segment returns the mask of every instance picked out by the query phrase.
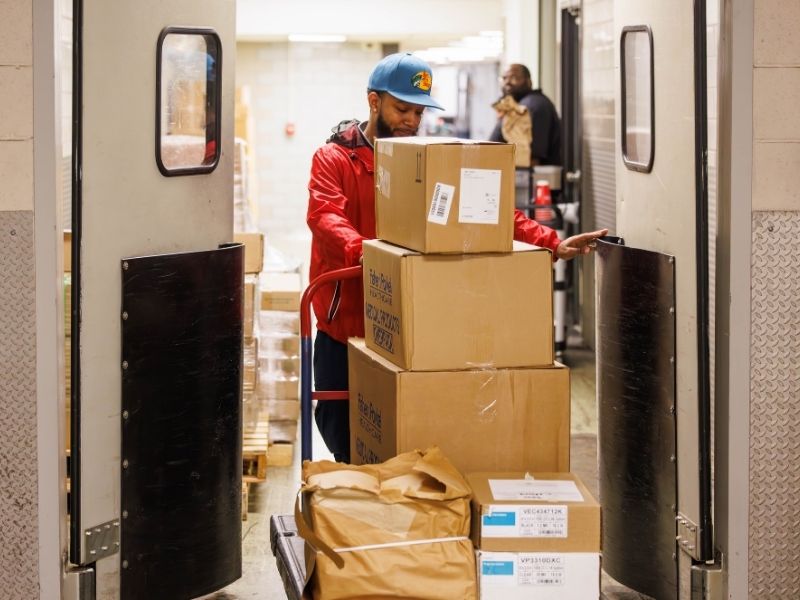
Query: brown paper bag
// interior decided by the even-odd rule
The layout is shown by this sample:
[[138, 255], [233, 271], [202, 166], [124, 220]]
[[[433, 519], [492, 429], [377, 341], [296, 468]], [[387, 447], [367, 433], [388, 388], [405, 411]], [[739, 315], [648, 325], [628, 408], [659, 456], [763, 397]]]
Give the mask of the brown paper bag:
[[435, 600], [473, 600], [477, 598], [474, 550], [470, 539], [470, 487], [437, 447], [423, 452], [418, 451], [402, 454], [382, 464], [354, 466], [324, 461], [303, 463], [303, 510], [296, 509], [298, 532], [306, 540], [308, 585], [315, 600], [342, 600], [396, 598]]

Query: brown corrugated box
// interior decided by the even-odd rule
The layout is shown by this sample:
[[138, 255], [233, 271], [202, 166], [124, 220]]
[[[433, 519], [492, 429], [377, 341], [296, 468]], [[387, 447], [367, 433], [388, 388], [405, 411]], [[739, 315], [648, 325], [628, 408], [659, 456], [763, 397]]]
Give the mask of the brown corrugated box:
[[[515, 552], [600, 552], [600, 506], [577, 476], [571, 473], [477, 472], [466, 475], [473, 492], [472, 507], [472, 538], [476, 548], [486, 551]], [[551, 482], [572, 482], [582, 500], [565, 495], [562, 490], [556, 490]], [[507, 492], [517, 492], [503, 495], [499, 498], [493, 495], [490, 480], [502, 481], [508, 484]]]
[[511, 250], [515, 196], [514, 145], [445, 138], [409, 137], [377, 140], [375, 173], [376, 193], [376, 237], [426, 253], [461, 253], [506, 252]]
[[301, 295], [301, 283], [299, 274], [295, 273], [265, 273], [262, 277], [261, 310], [266, 311], [299, 311]]
[[351, 460], [356, 464], [380, 462], [406, 451], [437, 444], [461, 472], [512, 470], [569, 472], [570, 399], [569, 370], [563, 366], [540, 369], [500, 369], [434, 372], [405, 371], [365, 347], [363, 340], [353, 339], [349, 342], [349, 361]]
[[264, 241], [264, 237], [262, 233], [256, 232], [238, 232], [234, 234], [234, 242], [244, 244], [245, 259], [244, 270], [245, 273], [255, 274], [260, 273], [263, 267]]
[[437, 255], [423, 254], [377, 240], [363, 242], [363, 253], [366, 343], [369, 348], [405, 369], [425, 371], [495, 367], [551, 366], [553, 361], [552, 265], [551, 252], [520, 242], [514, 242], [515, 252], [477, 255]]
[[270, 421], [297, 421], [300, 416], [300, 405], [299, 401], [295, 399], [291, 400], [279, 399], [272, 398], [267, 400], [268, 412]]

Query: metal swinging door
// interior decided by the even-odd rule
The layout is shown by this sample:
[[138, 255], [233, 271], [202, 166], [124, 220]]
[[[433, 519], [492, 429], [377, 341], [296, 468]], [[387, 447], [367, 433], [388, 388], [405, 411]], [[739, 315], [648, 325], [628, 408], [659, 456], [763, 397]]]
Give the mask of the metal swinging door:
[[97, 598], [187, 598], [210, 592], [241, 576], [240, 516], [241, 424], [242, 247], [232, 245], [233, 95], [235, 43], [235, 0], [74, 0], [72, 330], [70, 563], [95, 567]]
[[692, 566], [714, 558], [711, 513], [709, 344], [708, 321], [705, 3], [692, 1], [618, 0], [614, 3], [617, 85], [617, 234], [623, 239], [600, 244], [597, 269], [600, 492], [604, 508], [604, 570], [622, 584], [659, 599], [689, 598]]

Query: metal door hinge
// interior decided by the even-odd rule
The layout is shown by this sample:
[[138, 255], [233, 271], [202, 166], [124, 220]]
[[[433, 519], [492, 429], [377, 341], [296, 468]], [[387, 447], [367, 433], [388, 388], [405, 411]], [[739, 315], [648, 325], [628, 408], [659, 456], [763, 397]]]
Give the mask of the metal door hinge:
[[88, 567], [74, 567], [76, 568], [67, 569], [64, 574], [63, 591], [63, 600], [95, 600], [96, 596], [95, 576], [95, 572], [94, 568]]
[[86, 562], [89, 563], [101, 559], [119, 552], [120, 542], [120, 523], [118, 518], [113, 520], [84, 530], [84, 542]]
[[682, 513], [678, 513], [676, 518], [677, 524], [677, 540], [679, 548], [696, 560], [699, 560], [698, 537], [699, 527]]
[[723, 600], [724, 596], [723, 570], [722, 565], [722, 557], [718, 555], [716, 561], [712, 564], [701, 564], [693, 565], [691, 569], [691, 600]]

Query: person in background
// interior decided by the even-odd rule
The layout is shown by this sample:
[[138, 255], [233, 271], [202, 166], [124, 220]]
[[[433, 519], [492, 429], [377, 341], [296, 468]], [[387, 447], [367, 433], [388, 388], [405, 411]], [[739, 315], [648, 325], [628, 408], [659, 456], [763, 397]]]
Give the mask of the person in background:
[[[376, 138], [416, 136], [424, 110], [443, 108], [431, 97], [432, 73], [429, 64], [409, 53], [398, 53], [387, 56], [378, 63], [369, 77], [366, 96], [369, 113], [367, 121], [350, 120], [339, 123], [325, 144], [314, 153], [311, 166], [307, 223], [312, 233], [310, 281], [329, 271], [359, 265], [362, 257], [362, 241], [375, 238], [374, 142]], [[347, 338], [364, 336], [363, 292], [361, 279], [350, 279], [320, 288], [311, 302], [317, 321], [317, 332], [314, 344], [314, 379], [316, 390], [348, 390]], [[605, 234], [606, 230], [576, 235], [561, 242], [554, 231], [515, 211], [515, 239], [552, 249], [555, 258], [568, 259], [591, 252], [595, 240]], [[350, 462], [349, 403], [344, 401], [319, 401], [315, 411], [315, 420], [327, 447], [338, 462]]]
[[[511, 64], [502, 76], [502, 90], [504, 97], [511, 96], [516, 104], [526, 107], [531, 119], [532, 134], [530, 162], [530, 166], [545, 165], [562, 165], [561, 148], [561, 124], [555, 107], [551, 101], [542, 93], [541, 89], [533, 89], [530, 71], [524, 64]], [[503, 142], [507, 141], [503, 135], [503, 116], [499, 117], [497, 125], [490, 136], [490, 141], [496, 141]]]

